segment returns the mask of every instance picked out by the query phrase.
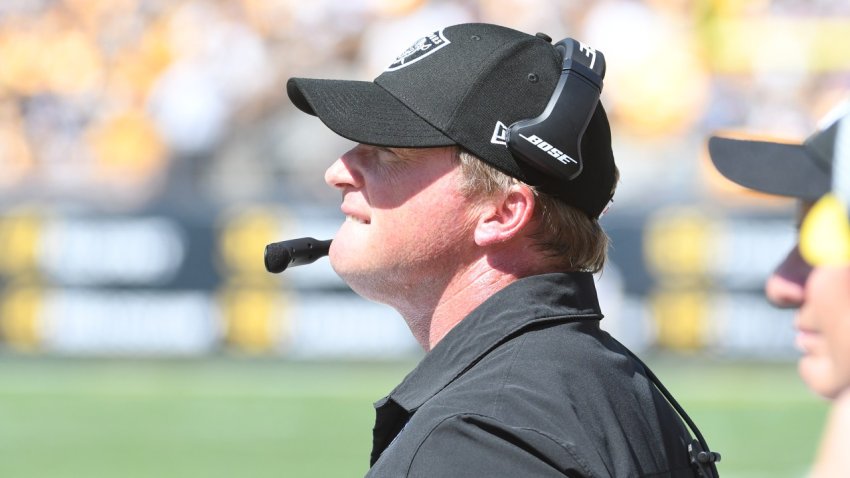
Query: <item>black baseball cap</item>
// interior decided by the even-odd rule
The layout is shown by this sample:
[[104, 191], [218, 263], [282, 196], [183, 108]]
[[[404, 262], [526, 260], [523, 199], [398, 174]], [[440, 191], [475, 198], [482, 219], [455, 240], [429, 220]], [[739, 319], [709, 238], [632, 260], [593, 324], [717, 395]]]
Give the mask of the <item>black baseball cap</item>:
[[[850, 140], [850, 104], [842, 104], [826, 117], [818, 130], [801, 143], [787, 143], [712, 136], [708, 144], [710, 156], [715, 166], [725, 177], [742, 186], [765, 193], [814, 201], [832, 189], [832, 172], [835, 154], [850, 154], [850, 150], [839, 153], [841, 136], [845, 143]], [[847, 132], [839, 134], [842, 129]]]
[[613, 193], [616, 177], [610, 130], [606, 113], [599, 102], [580, 143], [584, 167], [579, 176], [568, 182], [557, 183], [513, 156], [505, 145], [504, 128], [518, 121], [537, 117], [545, 110], [561, 74], [562, 57], [545, 34], [531, 35], [498, 25], [475, 23], [450, 26], [421, 38], [407, 49], [372, 82], [322, 79], [291, 78], [286, 85], [289, 98], [300, 110], [320, 118], [326, 126], [341, 136], [359, 143], [387, 147], [419, 148], [457, 145], [472, 153], [500, 171], [552, 194], [596, 219], [603, 212]]

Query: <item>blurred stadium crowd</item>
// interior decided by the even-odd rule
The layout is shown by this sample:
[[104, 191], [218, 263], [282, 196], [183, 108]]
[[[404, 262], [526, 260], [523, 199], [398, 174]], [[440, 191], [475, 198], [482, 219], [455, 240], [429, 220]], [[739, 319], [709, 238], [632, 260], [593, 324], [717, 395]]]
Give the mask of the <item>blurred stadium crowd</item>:
[[[200, 302], [202, 333], [188, 325], [172, 333], [196, 339], [170, 342], [162, 351], [210, 351], [224, 341], [251, 351], [312, 349], [339, 323], [307, 331], [304, 318], [334, 314], [328, 309], [298, 308], [288, 292], [320, 285], [337, 291], [329, 270], [283, 279], [269, 277], [259, 266], [262, 245], [294, 231], [308, 235], [331, 233], [338, 197], [322, 183], [322, 172], [348, 144], [290, 105], [283, 87], [290, 76], [372, 79], [415, 39], [448, 24], [476, 21], [496, 23], [526, 31], [576, 37], [604, 52], [609, 64], [603, 100], [610, 115], [622, 181], [613, 211], [605, 219], [615, 242], [611, 309], [628, 310], [622, 324], [612, 323], [629, 341], [692, 350], [729, 344], [728, 337], [759, 335], [760, 321], [729, 325], [730, 311], [757, 310], [752, 316], [774, 317], [759, 302], [757, 290], [766, 268], [794, 237], [785, 220], [771, 220], [790, 213], [788, 202], [757, 200], [717, 178], [705, 158], [705, 137], [720, 129], [747, 130], [797, 139], [813, 129], [818, 118], [850, 91], [850, 4], [842, 0], [456, 0], [311, 0], [4, 0], [0, 5], [0, 227], [2, 293], [0, 339], [14, 350], [42, 350], [145, 351], [134, 338], [152, 309], [121, 296], [115, 309], [106, 307], [103, 322], [70, 326], [68, 317], [97, 315], [79, 304], [114, 300], [118, 293], [192, 292], [180, 304]], [[139, 319], [132, 327], [91, 342], [79, 338], [128, 312]], [[68, 345], [69, 336], [86, 343], [114, 343], [114, 347]], [[765, 236], [775, 239], [775, 247], [754, 245]], [[762, 344], [773, 351], [784, 335]], [[109, 289], [109, 300], [93, 293]], [[754, 344], [741, 338], [740, 351]], [[374, 350], [387, 346], [375, 337]]]

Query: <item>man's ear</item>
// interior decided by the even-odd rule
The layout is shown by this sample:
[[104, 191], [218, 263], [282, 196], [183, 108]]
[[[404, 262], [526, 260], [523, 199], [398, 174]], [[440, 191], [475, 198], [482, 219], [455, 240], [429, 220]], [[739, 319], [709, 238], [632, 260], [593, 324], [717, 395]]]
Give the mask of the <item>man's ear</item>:
[[480, 208], [474, 235], [477, 246], [487, 246], [505, 242], [525, 234], [527, 228], [533, 217], [536, 199], [530, 188], [524, 185], [516, 184], [506, 193], [487, 200]]

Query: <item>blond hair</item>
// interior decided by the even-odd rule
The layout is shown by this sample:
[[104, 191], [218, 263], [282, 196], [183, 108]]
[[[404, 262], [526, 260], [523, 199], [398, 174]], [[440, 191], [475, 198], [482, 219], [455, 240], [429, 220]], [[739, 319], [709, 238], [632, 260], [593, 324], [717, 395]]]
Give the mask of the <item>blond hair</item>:
[[561, 270], [598, 272], [603, 268], [609, 243], [609, 239], [597, 220], [589, 218], [585, 213], [548, 194], [541, 192], [538, 188], [528, 185], [494, 168], [472, 154], [458, 147], [457, 157], [460, 163], [463, 180], [461, 190], [468, 197], [489, 198], [499, 193], [508, 191], [513, 185], [522, 184], [530, 188], [536, 199], [534, 218], [538, 226], [532, 236], [535, 241], [535, 246]]

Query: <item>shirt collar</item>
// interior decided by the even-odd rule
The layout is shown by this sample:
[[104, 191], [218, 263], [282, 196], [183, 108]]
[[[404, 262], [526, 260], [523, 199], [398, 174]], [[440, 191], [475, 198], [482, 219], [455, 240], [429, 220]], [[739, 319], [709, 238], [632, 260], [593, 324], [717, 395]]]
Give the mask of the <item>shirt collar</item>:
[[599, 307], [592, 274], [585, 272], [570, 272], [539, 275], [523, 278], [512, 283], [489, 298], [452, 329], [423, 359], [419, 364], [390, 395], [376, 405], [392, 400], [408, 412], [412, 413], [505, 339], [530, 325], [556, 320], [601, 319], [602, 315]]

